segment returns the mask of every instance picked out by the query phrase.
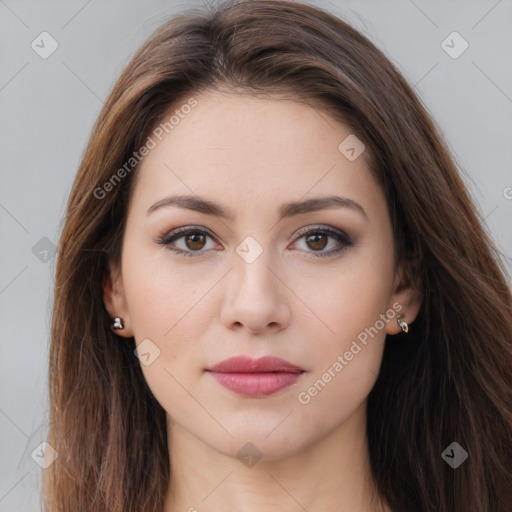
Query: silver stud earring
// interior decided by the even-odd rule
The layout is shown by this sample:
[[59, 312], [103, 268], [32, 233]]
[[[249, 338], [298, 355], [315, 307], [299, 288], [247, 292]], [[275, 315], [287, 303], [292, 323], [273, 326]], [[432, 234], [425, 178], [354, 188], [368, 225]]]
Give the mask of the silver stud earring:
[[408, 333], [409, 328], [408, 323], [403, 320], [402, 321], [403, 315], [398, 315], [397, 317], [397, 321], [402, 330], [402, 332]]
[[112, 329], [115, 330], [120, 330], [124, 329], [124, 322], [122, 318], [120, 317], [115, 317], [113, 320]]

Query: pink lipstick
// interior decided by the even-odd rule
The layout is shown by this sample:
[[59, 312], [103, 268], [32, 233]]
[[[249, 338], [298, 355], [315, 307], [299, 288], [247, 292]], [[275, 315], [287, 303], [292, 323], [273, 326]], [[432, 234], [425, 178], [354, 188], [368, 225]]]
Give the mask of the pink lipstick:
[[251, 397], [264, 397], [275, 393], [295, 383], [306, 370], [280, 358], [268, 356], [257, 359], [253, 359], [247, 356], [237, 356], [225, 360], [206, 370], [222, 386], [238, 394]]

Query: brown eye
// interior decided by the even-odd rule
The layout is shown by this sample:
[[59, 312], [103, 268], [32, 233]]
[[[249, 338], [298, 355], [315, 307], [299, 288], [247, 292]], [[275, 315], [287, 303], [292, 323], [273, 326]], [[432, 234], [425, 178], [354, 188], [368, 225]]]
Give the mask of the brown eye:
[[[297, 233], [298, 239], [297, 243], [300, 249], [311, 256], [316, 257], [328, 257], [337, 255], [354, 244], [346, 233], [329, 227], [319, 227], [317, 228], [303, 228]], [[300, 244], [304, 247], [300, 248]]]
[[[167, 247], [172, 252], [184, 257], [202, 256], [210, 249], [215, 247], [213, 235], [203, 229], [190, 227], [185, 228], [180, 228], [156, 239], [156, 242]], [[212, 247], [208, 247], [208, 242], [210, 238], [210, 243]]]
[[206, 242], [206, 237], [202, 234], [196, 233], [192, 233], [194, 234], [189, 234], [184, 237], [186, 246], [191, 250], [201, 250], [204, 246]]
[[316, 233], [318, 234], [312, 234], [307, 236], [306, 238], [306, 242], [311, 249], [316, 250], [321, 250], [325, 248], [328, 242], [329, 237], [324, 234]]

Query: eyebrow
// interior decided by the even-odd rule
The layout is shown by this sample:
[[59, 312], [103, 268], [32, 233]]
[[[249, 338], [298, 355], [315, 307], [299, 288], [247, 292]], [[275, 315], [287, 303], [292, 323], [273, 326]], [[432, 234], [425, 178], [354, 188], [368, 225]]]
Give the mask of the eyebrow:
[[[357, 202], [351, 199], [334, 195], [322, 197], [313, 198], [302, 201], [291, 202], [283, 204], [279, 209], [279, 220], [298, 215], [329, 209], [340, 207], [349, 208], [360, 213], [368, 220], [368, 217], [363, 207]], [[234, 220], [234, 214], [231, 209], [214, 201], [194, 195], [173, 195], [160, 200], [153, 204], [148, 210], [146, 216], [161, 208], [166, 207], [173, 206], [190, 210], [209, 215], [215, 216], [229, 220]]]

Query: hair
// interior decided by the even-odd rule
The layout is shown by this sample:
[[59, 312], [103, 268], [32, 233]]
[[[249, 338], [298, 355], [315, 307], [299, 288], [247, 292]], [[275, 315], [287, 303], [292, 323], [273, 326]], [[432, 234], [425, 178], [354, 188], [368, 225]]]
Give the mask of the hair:
[[[367, 432], [372, 472], [379, 492], [394, 512], [492, 512], [512, 510], [512, 296], [503, 261], [458, 171], [458, 165], [423, 103], [384, 53], [346, 22], [314, 6], [283, 0], [245, 0], [220, 3], [207, 9], [192, 8], [165, 21], [135, 54], [115, 84], [96, 121], [72, 187], [58, 249], [49, 358], [50, 419], [47, 439], [59, 456], [43, 475], [44, 504], [50, 512], [161, 512], [171, 480], [165, 414], [143, 377], [132, 337], [121, 341], [110, 329], [110, 319], [103, 302], [103, 288], [110, 261], [119, 263], [127, 210], [138, 165], [98, 199], [96, 191], [104, 186], [144, 143], [150, 133], [179, 100], [202, 91], [222, 90], [258, 95], [285, 91], [348, 125], [366, 147], [370, 171], [384, 191], [392, 223], [397, 261], [403, 266], [405, 281], [423, 293], [422, 306], [410, 331], [386, 341], [380, 374], [367, 400]], [[440, 455], [455, 440], [470, 454], [466, 461], [454, 471]]]

